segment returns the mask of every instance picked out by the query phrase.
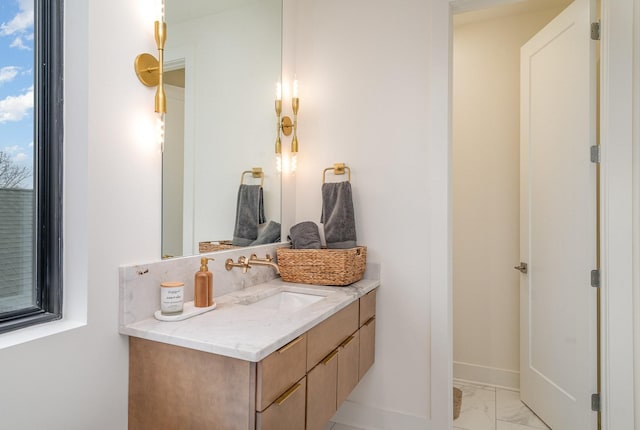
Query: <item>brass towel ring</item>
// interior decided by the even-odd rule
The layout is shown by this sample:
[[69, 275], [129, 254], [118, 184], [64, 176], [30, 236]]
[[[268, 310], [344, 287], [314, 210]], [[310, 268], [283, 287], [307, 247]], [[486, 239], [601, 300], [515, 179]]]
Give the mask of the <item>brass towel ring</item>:
[[343, 163], [335, 163], [333, 166], [328, 168], [324, 169], [322, 178], [322, 182], [324, 185], [326, 178], [326, 173], [331, 170], [333, 170], [334, 175], [345, 175], [345, 169], [348, 175], [347, 182], [350, 182], [350, 177], [351, 173], [350, 168]]
[[250, 170], [242, 172], [241, 179], [241, 184], [244, 184], [244, 176], [248, 174], [251, 174], [253, 178], [261, 178], [261, 184], [259, 185], [263, 186], [264, 184], [264, 173], [260, 167], [255, 167], [257, 168], [252, 168], [252, 170]]

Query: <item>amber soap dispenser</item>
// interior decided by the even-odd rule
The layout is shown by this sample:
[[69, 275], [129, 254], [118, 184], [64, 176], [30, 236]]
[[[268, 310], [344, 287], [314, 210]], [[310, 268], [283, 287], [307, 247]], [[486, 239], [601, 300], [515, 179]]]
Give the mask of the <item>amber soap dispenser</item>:
[[214, 305], [213, 284], [213, 273], [208, 270], [208, 260], [214, 261], [214, 258], [206, 258], [202, 257], [200, 269], [195, 275], [194, 284], [195, 291], [194, 292], [194, 307], [206, 307]]

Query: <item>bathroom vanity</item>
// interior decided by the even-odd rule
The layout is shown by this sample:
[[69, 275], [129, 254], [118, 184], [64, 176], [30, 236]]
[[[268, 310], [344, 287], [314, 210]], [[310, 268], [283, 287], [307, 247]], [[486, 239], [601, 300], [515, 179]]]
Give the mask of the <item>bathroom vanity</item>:
[[187, 320], [176, 322], [161, 322], [148, 317], [122, 326], [119, 331], [130, 336], [129, 429], [272, 429], [283, 430], [294, 429], [323, 430], [326, 424], [374, 362], [375, 350], [375, 317], [377, 280], [364, 279], [346, 287], [328, 287], [286, 283], [277, 278], [269, 281], [216, 298], [217, 309]]

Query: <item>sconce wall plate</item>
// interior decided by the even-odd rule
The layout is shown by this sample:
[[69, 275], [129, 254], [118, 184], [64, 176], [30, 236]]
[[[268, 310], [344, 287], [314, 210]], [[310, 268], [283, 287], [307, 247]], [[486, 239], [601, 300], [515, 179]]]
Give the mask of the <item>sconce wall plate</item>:
[[290, 117], [286, 116], [283, 116], [281, 122], [282, 133], [286, 136], [290, 136], [293, 130], [293, 123]]
[[134, 66], [136, 74], [141, 83], [142, 83], [146, 86], [151, 87], [157, 86], [159, 82], [159, 62], [153, 55], [146, 53], [138, 55], [134, 61]]

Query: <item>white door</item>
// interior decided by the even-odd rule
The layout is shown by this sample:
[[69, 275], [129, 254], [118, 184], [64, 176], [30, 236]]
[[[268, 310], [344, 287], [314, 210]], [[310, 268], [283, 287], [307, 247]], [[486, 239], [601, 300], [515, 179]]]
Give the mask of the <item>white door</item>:
[[597, 265], [596, 166], [590, 160], [590, 146], [596, 144], [596, 73], [595, 42], [590, 39], [590, 25], [594, 8], [593, 0], [577, 0], [521, 48], [521, 174], [520, 196], [521, 220], [520, 247], [521, 261], [528, 263], [528, 274], [521, 274], [520, 291], [521, 331], [521, 399], [554, 430], [587, 430], [597, 428], [597, 413], [591, 411], [591, 395], [597, 391], [596, 289], [590, 286], [590, 273]]

